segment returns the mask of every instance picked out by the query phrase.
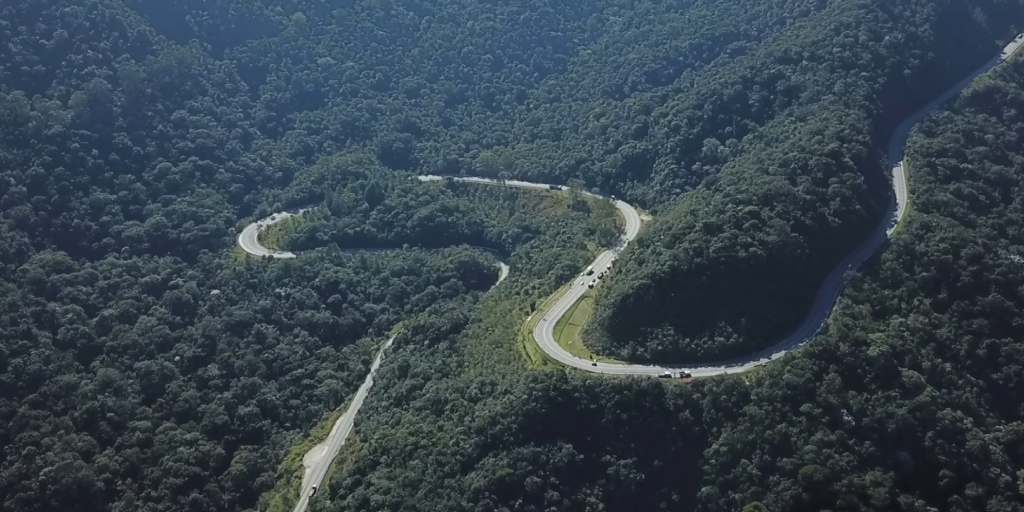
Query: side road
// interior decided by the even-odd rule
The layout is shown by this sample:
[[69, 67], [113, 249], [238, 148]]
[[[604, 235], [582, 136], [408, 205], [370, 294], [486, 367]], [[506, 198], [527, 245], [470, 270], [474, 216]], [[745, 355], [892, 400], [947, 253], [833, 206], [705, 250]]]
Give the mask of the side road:
[[[366, 378], [357, 391], [348, 408], [335, 423], [327, 438], [321, 443], [315, 446], [303, 458], [304, 474], [300, 490], [299, 500], [296, 505], [293, 512], [304, 512], [307, 507], [311, 492], [314, 486], [319, 486], [326, 476], [331, 465], [354, 428], [355, 418], [362, 406], [374, 382], [374, 377], [387, 353], [393, 344], [396, 336], [393, 335], [382, 345], [374, 359]], [[509, 267], [501, 261], [499, 277], [494, 286], [498, 285], [508, 276]]]

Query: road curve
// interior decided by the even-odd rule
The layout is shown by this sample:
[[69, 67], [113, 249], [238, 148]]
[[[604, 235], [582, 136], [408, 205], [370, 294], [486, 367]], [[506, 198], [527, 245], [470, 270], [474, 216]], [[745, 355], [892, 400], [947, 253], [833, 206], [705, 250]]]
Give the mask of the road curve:
[[277, 223], [284, 221], [288, 218], [303, 213], [304, 209], [293, 212], [280, 212], [247, 225], [239, 235], [237, 241], [239, 246], [247, 253], [254, 256], [263, 257], [270, 257], [278, 259], [292, 259], [296, 257], [295, 253], [269, 249], [263, 246], [259, 243], [258, 236], [265, 228]]
[[[607, 374], [655, 375], [686, 368], [696, 377], [743, 372], [785, 355], [809, 340], [824, 326], [844, 286], [846, 273], [857, 269], [878, 250], [885, 246], [887, 240], [905, 214], [908, 200], [908, 186], [904, 154], [906, 142], [912, 128], [940, 105], [959, 93], [978, 77], [1011, 57], [1024, 45], [1024, 34], [1009, 44], [997, 55], [932, 101], [909, 116], [897, 126], [890, 138], [887, 156], [891, 166], [894, 197], [880, 223], [863, 242], [845, 257], [824, 279], [805, 319], [791, 334], [767, 349], [732, 360], [702, 365], [648, 365], [593, 362], [573, 355], [560, 347], [552, 334], [555, 324], [588, 289], [576, 282], [570, 289], [541, 319], [535, 328], [534, 337], [545, 353], [558, 362], [585, 371]], [[637, 236], [640, 226], [640, 217], [633, 206], [616, 199], [614, 203], [626, 220], [626, 227], [618, 245], [599, 255], [592, 265], [596, 269], [603, 269]], [[294, 258], [294, 254], [266, 249], [259, 245], [256, 236], [259, 229], [285, 218], [279, 214], [247, 226], [239, 238], [240, 246], [250, 254], [280, 258]], [[419, 176], [420, 181], [440, 181], [446, 179], [472, 183], [494, 184], [531, 189], [565, 189], [565, 187], [514, 180], [503, 181], [474, 177]]]
[[[890, 138], [887, 157], [891, 166], [894, 195], [881, 222], [864, 241], [835, 266], [821, 284], [809, 311], [803, 322], [789, 335], [770, 347], [742, 357], [716, 363], [697, 365], [644, 365], [595, 362], [572, 355], [560, 347], [554, 337], [553, 330], [558, 321], [587, 290], [577, 284], [545, 314], [535, 328], [534, 337], [545, 352], [560, 363], [589, 372], [620, 375], [658, 375], [685, 369], [695, 377], [702, 377], [743, 372], [779, 358], [801, 346], [815, 336], [826, 323], [844, 287], [847, 273], [858, 269], [863, 263], [884, 246], [905, 214], [908, 202], [908, 182], [906, 171], [905, 147], [911, 129], [939, 106], [958, 94], [977, 78], [1013, 56], [1024, 44], [1024, 33], [1005, 46], [1001, 52], [932, 101], [909, 116], [897, 126]], [[612, 250], [603, 254], [594, 262], [594, 269], [603, 269]], [[624, 237], [627, 244], [636, 235], [627, 231]], [[620, 210], [629, 217], [626, 210], [620, 205]]]

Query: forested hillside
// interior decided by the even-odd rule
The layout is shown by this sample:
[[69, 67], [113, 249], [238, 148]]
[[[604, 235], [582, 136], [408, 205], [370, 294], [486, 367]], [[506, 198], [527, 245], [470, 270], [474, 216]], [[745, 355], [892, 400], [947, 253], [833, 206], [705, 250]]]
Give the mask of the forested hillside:
[[[745, 125], [749, 134], [720, 152], [713, 143], [711, 160], [721, 166], [695, 192], [667, 209], [637, 241], [638, 249], [629, 253], [595, 303], [595, 317], [585, 337], [596, 351], [631, 360], [687, 363], [721, 361], [763, 348], [791, 332], [806, 313], [818, 285], [830, 269], [878, 223], [887, 189], [885, 154], [888, 133], [901, 118], [989, 57], [993, 45], [963, 44], [963, 40], [983, 41], [1002, 32], [964, 2], [903, 1], [894, 3], [838, 2], [761, 46], [750, 59], [735, 59], [719, 71], [743, 81], [736, 85], [744, 91], [765, 90], [769, 98], [794, 97], [792, 103], [733, 113], [731, 123]], [[681, 161], [693, 161], [697, 169], [708, 156], [691, 151]], [[778, 82], [799, 77], [799, 85], [775, 89]]]
[[[620, 220], [614, 205], [608, 199], [583, 199], [579, 193], [528, 190], [500, 185], [491, 186], [458, 182], [453, 180], [427, 184], [409, 176], [370, 167], [370, 171], [363, 171], [339, 182], [333, 189], [328, 184], [322, 207], [303, 215], [301, 219], [284, 229], [282, 247], [299, 252], [335, 244], [340, 248], [400, 248], [404, 246], [434, 248], [465, 244], [507, 255], [538, 237], [553, 221], [568, 216], [575, 221], [565, 226], [561, 235], [574, 240], [586, 240], [607, 247], [618, 237]], [[565, 276], [571, 276], [577, 269], [571, 268]]]
[[[462, 247], [438, 251], [347, 254], [326, 249], [288, 263], [249, 260], [231, 250], [242, 217], [269, 214], [285, 196], [294, 202], [323, 200], [330, 185], [352, 178], [352, 157], [321, 158], [298, 134], [274, 138], [260, 132], [250, 88], [239, 78], [232, 64], [217, 58], [198, 43], [180, 47], [165, 40], [140, 17], [116, 2], [3, 2], [0, 7], [0, 159], [1, 163], [0, 286], [3, 290], [0, 357], [0, 506], [5, 510], [242, 510], [254, 508], [261, 493], [273, 487], [275, 471], [288, 447], [349, 397], [364, 376], [376, 341], [402, 321], [453, 302], [468, 310], [497, 275], [492, 256]], [[519, 265], [525, 277], [554, 282], [574, 273], [590, 253], [585, 241], [604, 226], [552, 199], [530, 201], [529, 207], [543, 206], [543, 215], [513, 216], [493, 207], [486, 220], [495, 232], [515, 235], [507, 247], [514, 262], [537, 260], [537, 266]], [[459, 222], [479, 223], [480, 206], [461, 206], [455, 197]], [[450, 224], [451, 211], [420, 221], [424, 231]], [[394, 191], [381, 190], [383, 204], [396, 202]], [[426, 198], [434, 187], [416, 185]], [[397, 233], [396, 246], [409, 242]]]
[[765, 369], [736, 400], [738, 415], [725, 423], [705, 456], [705, 483], [715, 486], [704, 491], [705, 510], [732, 510], [750, 501], [763, 500], [770, 510], [814, 510], [859, 501], [861, 509], [1015, 510], [1023, 506], [1020, 480], [1024, 466], [1020, 339], [1024, 307], [1021, 224], [1024, 213], [1024, 130], [1024, 63], [1017, 61], [984, 77], [958, 101], [955, 109], [929, 119], [909, 142], [909, 157], [913, 199], [912, 214], [881, 258], [853, 283], [827, 333], [791, 362]]
[[[370, 2], [335, 5], [322, 2], [252, 2], [243, 5], [177, 0], [165, 3], [128, 2], [163, 35], [179, 42], [202, 40], [246, 91], [248, 125], [266, 142], [252, 144], [272, 183], [285, 184], [322, 157], [355, 150], [374, 153], [385, 167], [398, 171], [520, 177], [563, 184], [573, 180], [621, 196], [662, 214], [595, 303], [596, 315], [584, 337], [595, 351], [629, 360], [691, 362], [725, 359], [769, 344], [797, 325], [824, 273], [876, 223], [885, 197], [881, 145], [895, 121], [991, 54], [991, 47], [1012, 35], [1008, 21], [1021, 18], [1020, 5], [1010, 0], [908, 0], [897, 2], [700, 1], [687, 4], [642, 3], [628, 5], [538, 0], [530, 3], [443, 1]], [[272, 187], [247, 201], [250, 206], [305, 203], [310, 196]], [[686, 300], [673, 295], [686, 288]]]
[[[929, 123], [912, 141], [913, 214], [890, 249], [853, 282], [828, 332], [803, 353], [747, 377], [682, 383], [569, 375], [544, 363], [522, 327], [538, 303], [566, 282], [610, 236], [607, 203], [490, 187], [411, 181], [414, 173], [461, 174], [565, 183], [627, 198], [656, 215], [600, 292], [588, 340], [601, 352], [631, 359], [716, 359], [764, 345], [802, 316], [822, 274], [875, 223], [886, 198], [881, 147], [895, 122], [984, 59], [1024, 21], [1020, 4], [1011, 0], [696, 0], [688, 2], [395, 0], [329, 2], [321, 0], [0, 0], [0, 451], [0, 507], [6, 511], [237, 511], [256, 509], [288, 447], [347, 399], [364, 375], [375, 343], [400, 322], [404, 329], [331, 479], [313, 504], [314, 510], [761, 510], [987, 510], [1021, 508], [1020, 339], [1020, 181], [1021, 71], [1017, 65], [983, 81], [951, 112]], [[243, 223], [286, 207], [315, 207], [277, 241], [309, 253], [290, 262], [249, 260], [232, 247]], [[461, 243], [480, 244], [506, 254], [514, 274], [493, 292], [494, 258]], [[353, 245], [441, 250], [349, 254]]]
[[1024, 220], [1024, 154], [1021, 150], [1024, 103], [1024, 62], [1018, 61], [979, 81], [952, 110], [930, 119], [909, 142], [914, 210], [884, 255], [854, 279], [826, 331], [805, 349], [746, 377], [712, 378], [692, 384], [547, 373], [480, 373], [479, 367], [502, 369], [500, 331], [516, 325], [495, 312], [505, 311], [508, 289], [484, 300], [480, 316], [461, 335], [443, 327], [468, 319], [451, 311], [412, 333], [447, 357], [433, 358], [412, 350], [397, 353], [357, 429], [358, 441], [342, 455], [342, 470], [331, 483], [335, 501], [316, 510], [586, 510], [815, 511], [823, 510], [1008, 511], [1024, 507], [1024, 429], [1020, 340], [1024, 333], [1024, 240], [1018, 227]]

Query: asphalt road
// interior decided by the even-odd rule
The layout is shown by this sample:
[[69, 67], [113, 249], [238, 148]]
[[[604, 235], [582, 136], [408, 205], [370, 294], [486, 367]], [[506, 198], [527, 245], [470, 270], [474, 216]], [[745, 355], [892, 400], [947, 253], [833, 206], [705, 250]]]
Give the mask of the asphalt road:
[[284, 212], [276, 213], [264, 219], [259, 220], [250, 224], [245, 227], [238, 237], [238, 244], [244, 251], [252, 255], [261, 257], [266, 256], [279, 259], [291, 259], [297, 257], [294, 253], [269, 249], [261, 245], [258, 240], [258, 234], [267, 227], [282, 221], [297, 214], [301, 214], [305, 210], [300, 210], [296, 212]]
[[[958, 94], [978, 77], [1014, 55], [1024, 44], [1024, 38], [1019, 37], [1004, 48], [1002, 52], [903, 121], [894, 131], [889, 141], [888, 159], [891, 164], [894, 196], [883, 219], [867, 238], [832, 270], [821, 284], [806, 318], [791, 334], [774, 345], [759, 352], [728, 361], [704, 365], [648, 365], [595, 362], [574, 356], [559, 346], [553, 335], [554, 325], [587, 290], [586, 284], [592, 277], [576, 278], [571, 288], [539, 321], [534, 332], [535, 339], [548, 356], [565, 365], [589, 372], [619, 375], [654, 375], [686, 369], [695, 377], [740, 373], [783, 356], [810, 340], [825, 324], [845, 284], [846, 273], [857, 269], [870, 257], [885, 246], [889, 237], [905, 214], [908, 199], [905, 152], [906, 141], [913, 127], [939, 106]], [[308, 495], [312, 485], [321, 483], [330, 465], [352, 430], [355, 417], [373, 384], [373, 376], [395, 338], [391, 337], [384, 345], [373, 361], [369, 374], [357, 392], [349, 408], [336, 423], [324, 444], [313, 450], [321, 450], [308, 467], [295, 512], [304, 512], [308, 503]], [[605, 268], [639, 234], [641, 219], [634, 207], [616, 199], [614, 203], [623, 216], [627, 225], [617, 245], [601, 254], [591, 263], [596, 273]], [[260, 245], [257, 236], [261, 230], [292, 215], [284, 211], [248, 225], [238, 237], [239, 246], [249, 254], [283, 259], [296, 258], [295, 253], [270, 250]], [[500, 181], [483, 178], [453, 177], [457, 181], [544, 190], [563, 187], [513, 180]], [[447, 178], [438, 176], [419, 176], [420, 181], [439, 181]], [[508, 266], [501, 262], [500, 282], [508, 275]]]
[[[701, 365], [645, 365], [593, 362], [573, 355], [559, 346], [553, 335], [553, 329], [558, 321], [586, 291], [586, 287], [576, 285], [548, 311], [535, 328], [534, 337], [547, 355], [563, 364], [589, 372], [622, 375], [656, 375], [685, 369], [695, 377], [701, 377], [744, 372], [783, 356], [801, 346], [815, 336], [826, 323], [845, 285], [846, 274], [857, 269], [876, 252], [885, 247], [889, 238], [905, 215], [908, 201], [907, 163], [905, 157], [906, 142], [913, 127], [925, 118], [935, 109], [961, 92], [977, 78], [1011, 57], [1024, 45], [1024, 37], [1019, 36], [997, 55], [932, 101], [909, 116], [896, 128], [890, 138], [887, 157], [891, 165], [894, 196], [881, 222], [863, 242], [834, 267], [821, 284], [809, 311], [803, 322], [789, 335], [770, 347], [752, 354], [731, 360]], [[609, 252], [598, 257], [594, 264], [594, 269], [605, 268]], [[626, 231], [625, 242], [631, 241], [636, 234]], [[619, 208], [625, 214], [632, 207]]]
[[308, 504], [310, 491], [313, 485], [320, 486], [328, 471], [330, 466], [353, 429], [355, 418], [363, 404], [368, 393], [374, 382], [373, 377], [379, 368], [387, 350], [392, 346], [395, 337], [391, 336], [385, 343], [376, 355], [366, 378], [355, 394], [349, 407], [336, 422], [324, 443], [325, 447], [316, 447], [312, 450], [321, 451], [314, 463], [308, 466], [300, 490], [300, 497], [293, 511], [298, 512], [304, 512]]

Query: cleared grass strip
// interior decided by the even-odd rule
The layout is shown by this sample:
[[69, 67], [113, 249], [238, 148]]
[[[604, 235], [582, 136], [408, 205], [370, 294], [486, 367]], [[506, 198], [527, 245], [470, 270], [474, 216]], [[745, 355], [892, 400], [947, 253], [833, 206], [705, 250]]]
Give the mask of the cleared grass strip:
[[583, 342], [581, 334], [584, 327], [592, 315], [594, 302], [593, 291], [588, 291], [556, 324], [554, 330], [555, 339], [563, 349], [575, 356], [594, 361], [610, 363], [622, 363], [620, 361], [593, 353]]

